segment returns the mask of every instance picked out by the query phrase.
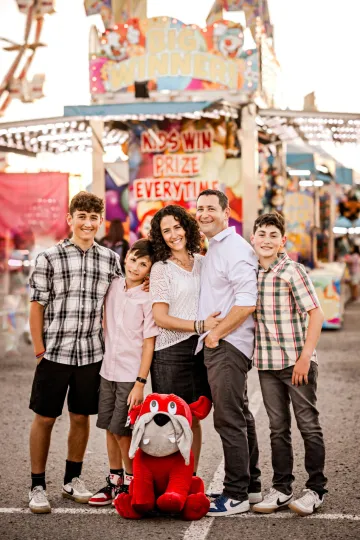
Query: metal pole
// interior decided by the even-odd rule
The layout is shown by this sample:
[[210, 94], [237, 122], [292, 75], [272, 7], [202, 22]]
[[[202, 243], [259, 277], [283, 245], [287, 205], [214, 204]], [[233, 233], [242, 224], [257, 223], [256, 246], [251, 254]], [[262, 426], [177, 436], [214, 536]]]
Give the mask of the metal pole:
[[328, 254], [329, 262], [334, 262], [335, 254], [335, 242], [333, 228], [335, 223], [336, 215], [336, 184], [334, 180], [331, 180], [329, 188], [330, 200], [330, 209], [329, 224], [329, 228], [328, 235], [329, 233], [328, 246]]
[[[90, 125], [92, 129], [92, 193], [103, 199], [105, 202], [105, 171], [103, 159], [103, 155], [104, 151], [103, 146], [103, 137], [104, 123], [102, 119], [90, 120]], [[99, 230], [98, 236], [100, 237], [105, 236], [105, 222], [106, 216], [104, 212], [104, 222]]]
[[242, 108], [241, 133], [240, 132], [241, 144], [241, 170], [243, 221], [243, 238], [249, 240], [252, 233], [254, 221], [256, 220], [258, 209], [258, 172], [259, 166], [258, 159], [258, 132], [256, 122], [256, 104], [250, 103]]

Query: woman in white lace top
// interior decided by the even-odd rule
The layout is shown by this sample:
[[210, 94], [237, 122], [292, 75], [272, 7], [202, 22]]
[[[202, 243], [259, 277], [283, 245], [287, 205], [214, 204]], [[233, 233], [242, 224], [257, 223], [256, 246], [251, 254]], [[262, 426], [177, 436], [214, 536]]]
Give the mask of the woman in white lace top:
[[[197, 222], [184, 208], [176, 205], [170, 205], [158, 211], [152, 220], [150, 238], [154, 247], [156, 262], [152, 267], [150, 281], [150, 290], [152, 297], [154, 319], [161, 332], [156, 338], [155, 351], [151, 369], [152, 389], [158, 393], [174, 393], [189, 403], [196, 401], [201, 395], [211, 398], [202, 351], [195, 355], [198, 338], [198, 334], [216, 327], [220, 320], [215, 318], [219, 313], [212, 314], [206, 321], [197, 321], [198, 304], [200, 292], [200, 278], [202, 257], [199, 253], [201, 237]], [[201, 426], [197, 419], [193, 417], [193, 448], [196, 472], [199, 459], [201, 446]]]

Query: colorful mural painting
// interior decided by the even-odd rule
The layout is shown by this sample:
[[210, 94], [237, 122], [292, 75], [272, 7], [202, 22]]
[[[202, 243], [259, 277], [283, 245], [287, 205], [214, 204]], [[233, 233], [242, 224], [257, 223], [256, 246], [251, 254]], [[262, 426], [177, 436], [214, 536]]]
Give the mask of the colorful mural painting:
[[311, 250], [312, 246], [311, 241], [311, 231], [313, 226], [314, 206], [314, 201], [311, 193], [307, 192], [294, 192], [288, 191], [285, 196], [285, 201], [283, 211], [287, 225], [287, 242], [286, 247], [287, 251], [292, 258], [297, 258], [301, 262], [307, 264], [311, 261], [312, 255]]
[[202, 29], [195, 25], [187, 26], [176, 19], [162, 17], [142, 20], [130, 19], [124, 24], [118, 24], [105, 31], [100, 40], [99, 48], [90, 55], [90, 86], [92, 95], [108, 93], [133, 92], [135, 81], [141, 82], [146, 81], [150, 90], [187, 91], [227, 89], [254, 92], [258, 85], [258, 54], [256, 49], [244, 50], [244, 35], [242, 25], [228, 21], [219, 21], [206, 28]]
[[129, 195], [130, 242], [140, 237], [146, 237], [149, 231], [151, 220], [156, 211], [168, 204], [180, 204], [195, 214], [197, 195], [204, 189], [221, 189], [229, 196], [231, 210], [230, 224], [235, 226], [241, 234], [242, 211], [241, 186], [240, 178], [241, 168], [240, 150], [235, 136], [237, 127], [235, 121], [222, 119], [216, 120], [204, 118], [200, 120], [183, 118], [177, 121], [145, 122], [132, 126], [128, 149], [130, 174]]

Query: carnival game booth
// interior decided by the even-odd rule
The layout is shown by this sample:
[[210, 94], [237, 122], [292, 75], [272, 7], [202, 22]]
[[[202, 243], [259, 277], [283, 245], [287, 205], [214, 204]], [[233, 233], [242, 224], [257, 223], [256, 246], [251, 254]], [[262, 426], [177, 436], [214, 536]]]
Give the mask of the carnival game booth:
[[[237, 134], [241, 120], [241, 110], [224, 102], [189, 102], [152, 102], [76, 107], [66, 107], [64, 117], [5, 124], [0, 125], [0, 148], [4, 151], [17, 153], [33, 157], [54, 153], [61, 159], [69, 153], [86, 154], [92, 163], [92, 181], [88, 187], [106, 199], [106, 215], [108, 220], [119, 219], [123, 221], [131, 242], [140, 236], [146, 236], [152, 216], [163, 205], [175, 202], [193, 210], [199, 191], [208, 188], [221, 188], [228, 194], [231, 205], [231, 222], [241, 233], [242, 227], [242, 202], [240, 145]], [[110, 153], [114, 162], [104, 164], [104, 157]]]
[[[65, 114], [85, 116], [99, 122], [98, 129], [110, 117], [117, 129], [126, 130], [128, 137], [121, 147], [122, 157], [128, 167], [127, 175], [128, 182], [118, 185], [105, 177], [106, 214], [108, 221], [128, 215], [130, 243], [140, 237], [147, 237], [152, 217], [162, 207], [172, 203], [182, 205], [194, 213], [198, 194], [205, 189], [221, 189], [229, 196], [231, 211], [230, 222], [241, 234], [242, 228], [242, 201], [240, 145], [237, 135], [241, 118], [239, 109], [224, 102], [142, 102], [135, 104], [123, 104], [65, 107]], [[103, 156], [99, 155], [99, 166]], [[98, 184], [97, 194], [102, 187]]]
[[262, 128], [283, 138], [284, 128], [293, 130], [294, 140], [288, 148], [286, 193], [283, 211], [288, 223], [288, 246], [291, 256], [309, 265], [309, 273], [315, 284], [326, 318], [324, 328], [340, 328], [343, 321], [344, 307], [349, 296], [349, 292], [346, 282], [347, 275], [345, 263], [335, 259], [335, 238], [337, 231], [336, 211], [340, 184], [345, 176], [348, 182], [352, 175], [342, 169], [340, 148], [343, 143], [352, 144], [355, 149], [360, 140], [360, 115], [354, 114], [307, 111], [284, 111], [272, 109], [259, 110]]
[[314, 153], [294, 153], [294, 147], [289, 147], [290, 152], [287, 156], [288, 173], [289, 177], [285, 200], [284, 211], [288, 226], [288, 248], [291, 255], [310, 267], [309, 274], [313, 282], [325, 316], [323, 328], [336, 329], [341, 328], [349, 290], [346, 282], [347, 272], [346, 263], [339, 261], [335, 261], [334, 252], [335, 245], [334, 230], [336, 199], [336, 163], [327, 156]]
[[334, 236], [333, 231], [335, 215], [336, 197], [336, 163], [325, 154], [309, 153], [296, 153], [297, 148], [289, 145], [289, 152], [286, 157], [288, 169], [288, 182], [284, 208], [284, 213], [287, 221], [288, 233], [288, 247], [290, 255], [311, 268], [309, 272], [324, 312], [325, 320], [323, 324], [323, 328], [336, 329], [341, 328], [343, 320], [345, 305], [348, 298], [348, 288], [346, 282], [346, 265], [342, 262], [335, 262], [334, 257]]

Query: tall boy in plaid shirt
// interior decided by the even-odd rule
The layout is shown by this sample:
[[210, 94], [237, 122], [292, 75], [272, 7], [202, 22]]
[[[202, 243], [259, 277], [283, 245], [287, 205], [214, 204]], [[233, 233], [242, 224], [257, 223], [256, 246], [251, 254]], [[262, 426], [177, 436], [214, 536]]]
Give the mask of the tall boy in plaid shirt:
[[114, 277], [122, 275], [119, 256], [107, 248], [97, 244], [94, 239], [103, 220], [104, 205], [103, 200], [88, 192], [80, 192], [71, 201], [67, 222], [72, 228], [72, 237], [46, 250], [37, 257], [34, 271], [30, 280], [31, 295], [30, 324], [34, 350], [37, 361], [29, 406], [35, 413], [30, 435], [30, 445], [32, 486], [29, 495], [29, 508], [34, 513], [49, 513], [51, 509], [46, 492], [45, 470], [53, 425], [61, 414], [67, 392], [70, 424], [66, 465], [62, 496], [86, 504], [92, 495], [87, 489], [80, 476], [89, 433], [89, 416], [98, 412], [99, 373], [104, 351], [104, 342], [102, 326], [102, 309], [105, 296]]
[[[255, 222], [251, 242], [259, 259], [258, 292], [256, 315], [254, 364], [258, 369], [264, 403], [270, 422], [273, 477], [273, 486], [262, 502], [254, 505], [253, 510], [257, 512], [270, 513], [281, 507], [287, 507], [302, 516], [310, 514], [322, 504], [327, 480], [324, 475], [325, 447], [316, 404], [316, 396], [318, 369], [315, 348], [320, 336], [323, 320], [323, 314], [313, 286], [303, 266], [291, 260], [283, 250], [286, 241], [284, 219], [279, 213], [261, 215]], [[290, 401], [292, 402], [295, 418], [305, 444], [305, 467], [309, 477], [304, 495], [295, 501], [292, 493], [293, 474], [293, 452], [291, 440], [291, 424]]]

